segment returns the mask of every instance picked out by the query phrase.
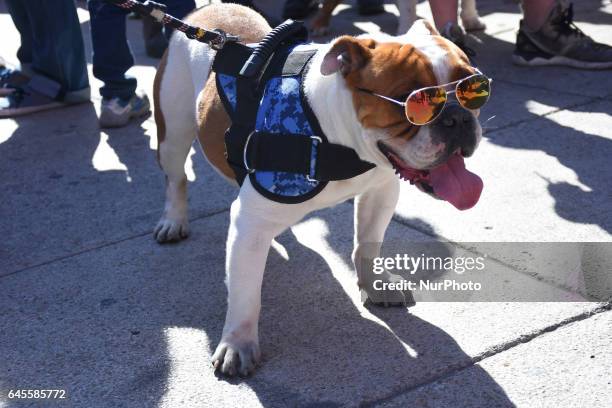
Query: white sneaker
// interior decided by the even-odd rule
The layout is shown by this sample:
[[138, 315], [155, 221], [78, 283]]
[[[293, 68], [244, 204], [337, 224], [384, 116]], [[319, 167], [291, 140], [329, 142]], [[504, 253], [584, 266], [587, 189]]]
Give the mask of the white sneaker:
[[112, 98], [106, 98], [102, 100], [101, 108], [101, 112], [99, 120], [100, 127], [104, 128], [121, 127], [126, 125], [131, 119], [145, 116], [150, 114], [150, 104], [147, 95], [142, 91], [137, 91], [130, 99]]

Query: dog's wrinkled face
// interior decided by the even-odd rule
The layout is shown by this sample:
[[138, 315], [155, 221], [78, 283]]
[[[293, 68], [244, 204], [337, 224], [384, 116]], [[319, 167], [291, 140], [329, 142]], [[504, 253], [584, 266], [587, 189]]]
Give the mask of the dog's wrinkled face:
[[364, 136], [368, 142], [374, 144], [379, 154], [378, 164], [394, 167], [399, 176], [414, 183], [422, 190], [450, 202], [460, 209], [468, 209], [477, 202], [483, 183], [478, 177], [465, 169], [462, 158], [472, 156], [481, 138], [482, 131], [477, 119], [478, 111], [465, 110], [450, 94], [443, 112], [432, 122], [422, 126], [413, 125], [406, 118], [403, 107], [360, 90], [365, 89], [403, 102], [412, 91], [420, 88], [453, 82], [474, 74], [475, 70], [470, 64], [466, 55], [453, 43], [440, 36], [428, 22], [419, 20], [405, 36], [388, 38], [383, 41], [345, 36], [338, 39], [324, 58], [321, 70], [323, 75], [339, 72], [343, 75], [352, 95], [357, 116], [364, 130]]

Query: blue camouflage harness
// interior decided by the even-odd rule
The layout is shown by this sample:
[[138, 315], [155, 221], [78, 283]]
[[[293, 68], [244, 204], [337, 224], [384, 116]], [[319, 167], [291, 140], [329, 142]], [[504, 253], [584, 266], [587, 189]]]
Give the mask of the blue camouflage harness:
[[[352, 178], [373, 168], [373, 164], [360, 159], [353, 149], [328, 142], [304, 95], [303, 81], [311, 60], [317, 50], [317, 45], [304, 44], [306, 34], [301, 23], [292, 22], [289, 32], [276, 29], [255, 48], [237, 43], [229, 43], [217, 53], [213, 67], [218, 92], [232, 123], [225, 136], [227, 159], [240, 186], [247, 175], [256, 190], [269, 199], [285, 203], [300, 203], [313, 197], [325, 187], [328, 181]], [[263, 47], [267, 54], [257, 53]]]

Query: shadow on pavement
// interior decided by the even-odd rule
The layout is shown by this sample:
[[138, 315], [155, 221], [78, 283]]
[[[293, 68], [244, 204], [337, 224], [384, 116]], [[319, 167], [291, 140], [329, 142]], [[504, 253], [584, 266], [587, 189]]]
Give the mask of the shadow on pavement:
[[[596, 127], [596, 115], [609, 115], [610, 102], [600, 98], [576, 96], [581, 92], [597, 94], [602, 83], [610, 82], [605, 80], [606, 71], [583, 71], [560, 67], [528, 68], [512, 67], [510, 60], [514, 45], [483, 34], [480, 38], [484, 41], [477, 49], [482, 68], [496, 79], [501, 80], [497, 85], [505, 86], [502, 81], [507, 80], [514, 90], [508, 97], [502, 93], [494, 93], [490, 102], [485, 108], [481, 117], [486, 118], [491, 114], [499, 115], [491, 124], [501, 120], [510, 123], [526, 122], [507, 130], [495, 130], [484, 135], [490, 142], [500, 146], [522, 150], [538, 150], [557, 158], [560, 164], [575, 172], [578, 180], [584, 187], [580, 187], [564, 182], [551, 181], [544, 175], [538, 175], [549, 183], [548, 190], [555, 201], [555, 210], [559, 216], [571, 222], [597, 225], [608, 232], [612, 232], [612, 220], [602, 209], [609, 205], [612, 195], [609, 187], [612, 183], [612, 173], [609, 169], [609, 159], [612, 155], [612, 140], [600, 134], [589, 133], [580, 129]], [[589, 113], [578, 118], [584, 122], [573, 122], [569, 120], [555, 120], [555, 116], [543, 116], [539, 113], [534, 113], [531, 105], [545, 107], [550, 111], [564, 109], [572, 113]], [[601, 123], [597, 131], [605, 127]], [[524, 92], [516, 92], [523, 87]]]
[[[126, 168], [97, 170], [91, 161], [103, 140], [92, 104], [62, 110], [62, 120], [56, 120], [59, 110], [20, 119], [12, 135], [0, 145], [1, 207], [3, 233], [0, 272], [13, 271], [45, 260], [45, 267], [4, 277], [0, 286], [4, 334], [0, 346], [5, 363], [0, 370], [0, 387], [51, 386], [67, 388], [73, 400], [83, 406], [157, 405], [180, 384], [184, 390], [207, 393], [211, 402], [219, 389], [229, 384], [214, 381], [209, 357], [221, 334], [225, 312], [224, 262], [227, 213], [195, 222], [192, 238], [178, 245], [158, 246], [150, 236], [136, 237], [147, 233], [160, 211], [164, 187], [142, 123], [106, 133], [106, 145]], [[265, 362], [254, 377], [244, 380], [264, 406], [339, 406], [345, 403], [379, 402], [467, 366], [472, 366], [482, 388], [465, 391], [482, 394], [483, 406], [514, 406], [503, 390], [485, 370], [473, 365], [471, 358], [447, 332], [401, 309], [369, 309], [384, 325], [363, 316], [334, 276], [337, 269], [351, 269], [351, 216], [336, 209], [314, 214], [322, 219], [329, 233], [321, 238], [333, 249], [323, 255], [302, 245], [293, 233], [285, 233], [277, 240], [288, 249], [288, 260], [271, 250], [264, 280], [260, 333]], [[530, 131], [513, 137], [503, 132], [491, 133], [491, 142], [508, 148], [541, 150], [558, 158], [561, 163], [574, 170], [591, 193], [565, 183], [549, 183], [559, 215], [576, 222], [595, 223], [612, 232], [612, 226], [600, 209], [609, 207], [611, 182], [599, 173], [609, 168], [612, 147], [610, 140], [539, 118], [547, 134]], [[488, 37], [484, 46], [510, 56], [512, 45]], [[498, 101], [500, 110], [516, 109], [516, 114], [536, 118], [521, 102], [507, 106]], [[194, 341], [173, 346], [168, 329], [181, 329], [181, 335]], [[54, 258], [100, 246], [95, 251], [49, 263]], [[124, 238], [127, 232], [133, 238], [118, 245], [105, 245], [110, 241]], [[207, 182], [206, 192], [229, 192]], [[423, 221], [417, 223], [422, 230], [434, 231], [430, 225]], [[197, 199], [217, 200], [210, 193]], [[555, 106], [552, 99], [538, 102]], [[534, 96], [526, 93], [524, 103]]]
[[134, 212], [135, 208], [154, 198], [140, 195], [141, 191], [159, 191], [162, 187], [162, 178], [155, 169], [154, 153], [149, 149], [149, 140], [140, 122], [135, 122], [124, 128], [100, 131], [94, 106], [89, 103], [62, 109], [49, 111], [15, 119], [16, 128], [4, 143], [0, 143], [0, 171], [3, 175], [0, 184], [4, 193], [0, 198], [0, 211], [3, 215], [2, 227], [7, 229], [1, 247], [0, 275], [44, 261], [98, 245], [127, 232], [142, 232], [141, 225], [143, 215], [148, 219], [150, 215]]
[[[288, 262], [271, 252], [264, 281], [263, 306], [260, 333], [265, 362], [259, 372], [245, 382], [255, 391], [263, 406], [339, 406], [377, 403], [431, 381], [457, 369], [472, 365], [472, 360], [446, 332], [402, 308], [369, 307], [369, 311], [381, 320], [382, 324], [362, 315], [350, 298], [355, 294], [344, 291], [358, 291], [355, 277], [350, 277], [346, 288], [337, 280], [339, 268], [353, 271], [350, 256], [352, 248], [351, 215], [332, 210], [316, 214], [324, 223], [329, 234], [323, 233], [324, 247], [331, 249], [318, 252], [299, 243], [303, 240], [293, 234], [283, 234], [278, 240], [289, 252]], [[466, 394], [483, 393], [482, 402], [497, 406], [510, 407], [514, 406], [503, 390], [484, 369], [476, 370], [482, 390], [466, 390]], [[218, 339], [221, 332], [211, 337]]]
[[[192, 223], [193, 235], [181, 244], [159, 246], [149, 235], [14, 275], [3, 278], [0, 290], [4, 329], [10, 336], [3, 336], [0, 351], [7, 361], [0, 371], [0, 387], [16, 389], [31, 386], [66, 389], [71, 403], [80, 406], [172, 405], [180, 401], [214, 401], [223, 406], [245, 405], [245, 383], [263, 406], [338, 406], [380, 402], [468, 366], [473, 366], [471, 358], [446, 332], [401, 308], [369, 309], [377, 318], [362, 314], [351, 299], [358, 289], [350, 273], [351, 221], [350, 206], [345, 206], [313, 215], [329, 231], [306, 237], [286, 232], [277, 239], [287, 250], [288, 260], [275, 251], [270, 252], [263, 286], [260, 334], [264, 362], [253, 378], [227, 381], [215, 378], [209, 358], [221, 335], [226, 307], [226, 290], [224, 284], [225, 240], [228, 221], [227, 212]], [[465, 390], [466, 395], [478, 395], [484, 406], [513, 406], [502, 389], [483, 369], [475, 367], [477, 390]], [[305, 238], [327, 249], [317, 252], [301, 244]]]
[[[0, 147], [0, 172], [4, 175], [0, 208], [9, 220], [2, 260], [13, 270], [44, 260], [44, 265], [2, 278], [0, 289], [4, 332], [0, 352], [7, 360], [0, 373], [0, 387], [36, 386], [67, 389], [71, 402], [83, 406], [158, 405], [174, 390], [189, 393], [205, 392], [213, 399], [220, 388], [210, 366], [210, 355], [220, 337], [226, 308], [224, 272], [227, 212], [192, 223], [193, 235], [184, 244], [159, 246], [148, 234], [116, 244], [104, 244], [127, 232], [143, 234], [158, 215], [163, 185], [142, 127], [138, 124], [103, 133], [98, 129], [92, 104], [62, 110], [63, 121], [50, 120], [59, 110], [20, 119], [16, 130]], [[264, 364], [254, 377], [244, 380], [263, 405], [338, 406], [345, 402], [377, 401], [471, 363], [470, 358], [447, 333], [399, 308], [376, 312], [391, 330], [362, 316], [334, 276], [339, 269], [351, 269], [352, 215], [340, 207], [319, 214], [330, 234], [321, 234], [329, 249], [322, 255], [303, 246], [292, 233], [284, 233], [278, 241], [288, 249], [289, 261], [271, 251], [264, 281], [262, 317], [260, 327]], [[126, 170], [97, 170], [91, 162], [104, 138]], [[512, 407], [503, 391], [483, 369], [478, 371], [488, 395]], [[215, 194], [230, 195], [207, 179], [205, 193], [197, 195], [199, 201], [216, 201]], [[49, 264], [50, 253], [71, 255]], [[85, 250], [93, 246], [98, 249], [78, 255], [76, 249]], [[180, 331], [175, 342], [172, 330]], [[413, 350], [410, 354], [399, 340]], [[74, 117], [82, 124], [77, 130]]]

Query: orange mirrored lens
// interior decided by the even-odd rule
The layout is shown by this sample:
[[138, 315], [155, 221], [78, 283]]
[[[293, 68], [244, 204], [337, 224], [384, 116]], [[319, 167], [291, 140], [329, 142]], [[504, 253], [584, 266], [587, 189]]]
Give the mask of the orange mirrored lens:
[[434, 119], [442, 110], [447, 99], [446, 92], [442, 88], [430, 87], [413, 93], [407, 99], [405, 108], [407, 117], [410, 122], [417, 125], [423, 125]]
[[478, 109], [484, 105], [488, 99], [490, 94], [490, 83], [488, 78], [479, 74], [465, 79], [457, 84], [456, 93], [457, 99], [464, 108], [473, 110]]

